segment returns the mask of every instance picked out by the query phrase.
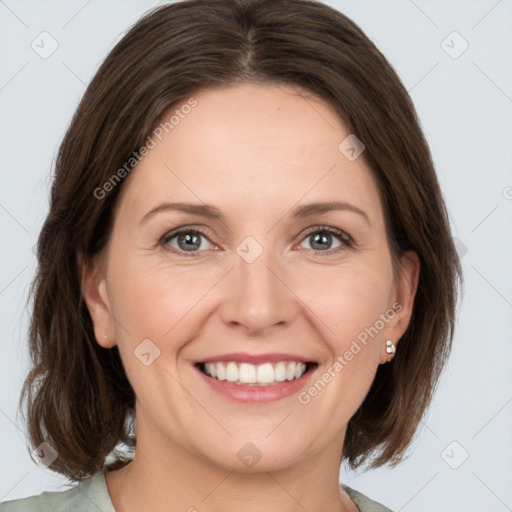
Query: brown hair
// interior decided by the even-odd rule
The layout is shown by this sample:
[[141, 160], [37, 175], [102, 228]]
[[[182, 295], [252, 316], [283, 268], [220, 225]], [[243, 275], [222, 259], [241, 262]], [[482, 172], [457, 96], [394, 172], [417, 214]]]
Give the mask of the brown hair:
[[452, 342], [458, 287], [463, 282], [460, 264], [451, 237], [448, 218], [429, 150], [410, 98], [390, 64], [357, 25], [336, 10], [313, 0], [188, 0], [156, 8], [138, 21], [108, 55], [84, 94], [61, 145], [56, 164], [49, 211], [38, 240], [38, 270], [31, 289], [33, 305], [29, 336], [32, 368], [24, 384], [19, 405], [26, 399], [28, 432], [34, 448], [46, 440], [59, 455], [49, 468], [79, 482], [106, 467], [114, 470], [130, 461], [117, 448], [122, 444], [134, 448], [134, 392], [126, 376], [117, 348], [103, 349], [95, 340], [90, 315], [83, 299], [77, 253], [90, 259], [104, 248], [111, 232], [116, 199], [126, 179], [98, 198], [98, 190], [144, 143], [162, 116], [170, 108], [206, 88], [232, 86], [246, 81], [296, 85], [327, 101], [339, 114], [348, 129], [366, 144], [364, 155], [377, 180], [384, 207], [390, 248], [396, 271], [401, 253], [411, 249], [418, 254], [422, 266], [411, 320], [392, 363], [380, 366], [368, 395], [349, 423], [342, 457], [354, 468], [371, 459], [371, 467], [398, 463], [403, 457], [430, 402]]

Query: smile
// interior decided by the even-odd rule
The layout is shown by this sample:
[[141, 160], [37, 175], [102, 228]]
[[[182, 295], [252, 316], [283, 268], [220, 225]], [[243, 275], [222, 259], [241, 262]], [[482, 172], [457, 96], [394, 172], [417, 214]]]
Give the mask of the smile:
[[295, 361], [281, 361], [274, 363], [269, 362], [257, 365], [244, 362], [226, 361], [220, 361], [209, 363], [201, 363], [197, 366], [204, 374], [217, 380], [231, 382], [239, 385], [266, 386], [275, 385], [281, 382], [292, 381], [300, 378], [310, 369], [316, 364], [314, 363], [306, 363]]

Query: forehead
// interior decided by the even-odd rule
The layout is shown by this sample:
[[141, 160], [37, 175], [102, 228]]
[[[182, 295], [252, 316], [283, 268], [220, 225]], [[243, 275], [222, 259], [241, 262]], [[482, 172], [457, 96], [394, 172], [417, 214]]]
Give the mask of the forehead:
[[[140, 212], [160, 202], [177, 200], [213, 203], [222, 209], [233, 208], [233, 212], [244, 210], [257, 215], [290, 208], [302, 200], [309, 202], [317, 200], [350, 201], [367, 210], [370, 215], [377, 216], [381, 213], [377, 187], [371, 171], [362, 157], [351, 161], [340, 151], [340, 144], [351, 135], [338, 115], [327, 103], [305, 91], [299, 96], [297, 88], [250, 83], [228, 88], [210, 89], [194, 95], [194, 103], [186, 100], [169, 110], [162, 118], [158, 137], [152, 135], [155, 145], [132, 172], [123, 200], [129, 203], [131, 212]], [[186, 104], [195, 104], [192, 108], [183, 108]]]

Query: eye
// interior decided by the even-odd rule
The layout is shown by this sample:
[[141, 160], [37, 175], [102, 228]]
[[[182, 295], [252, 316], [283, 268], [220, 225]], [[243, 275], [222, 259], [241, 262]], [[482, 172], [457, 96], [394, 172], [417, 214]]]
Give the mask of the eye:
[[[353, 246], [353, 242], [350, 236], [338, 229], [326, 226], [316, 226], [308, 230], [299, 248], [312, 250], [316, 253], [336, 253]], [[162, 237], [160, 244], [165, 248], [181, 256], [187, 256], [196, 257], [200, 256], [200, 250], [208, 250], [208, 244], [214, 245], [210, 241], [205, 232], [199, 229], [187, 229], [181, 228], [178, 230], [169, 232]], [[310, 241], [310, 248], [301, 246], [306, 241]], [[332, 247], [333, 242], [337, 242], [336, 247]]]
[[161, 245], [178, 254], [185, 256], [198, 256], [197, 252], [201, 250], [205, 250], [203, 239], [208, 241], [210, 243], [206, 235], [202, 230], [194, 229], [181, 229], [181, 230], [168, 233], [161, 239]]
[[[302, 244], [306, 241], [310, 241], [311, 250], [315, 251], [315, 253], [336, 253], [346, 248], [352, 247], [352, 240], [350, 236], [340, 230], [326, 226], [316, 226], [307, 232]], [[337, 241], [338, 245], [332, 248], [333, 241]]]

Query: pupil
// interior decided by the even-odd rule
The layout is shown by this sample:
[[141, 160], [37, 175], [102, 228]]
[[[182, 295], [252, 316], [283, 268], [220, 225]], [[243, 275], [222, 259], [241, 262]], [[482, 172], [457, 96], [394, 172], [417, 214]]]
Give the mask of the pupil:
[[331, 235], [329, 234], [315, 234], [314, 236], [313, 245], [312, 243], [314, 249], [321, 248], [319, 249], [324, 248], [326, 247], [315, 247], [315, 245], [318, 245], [322, 243], [324, 244], [328, 244], [330, 240]]
[[190, 234], [186, 233], [188, 234], [183, 234], [179, 236], [179, 242], [185, 242], [185, 245], [181, 248], [184, 248], [184, 250], [191, 250], [198, 249], [200, 245], [199, 235], [195, 234]]

